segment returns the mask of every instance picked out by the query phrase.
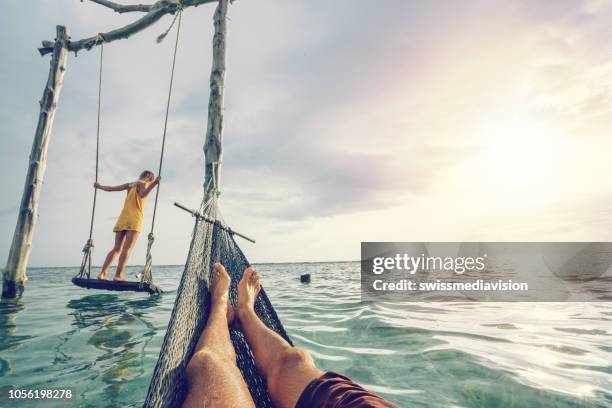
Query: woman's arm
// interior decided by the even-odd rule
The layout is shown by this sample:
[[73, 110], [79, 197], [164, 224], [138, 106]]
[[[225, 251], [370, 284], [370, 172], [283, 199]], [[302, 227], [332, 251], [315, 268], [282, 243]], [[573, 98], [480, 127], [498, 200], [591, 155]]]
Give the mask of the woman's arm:
[[146, 183], [138, 182], [137, 187], [137, 191], [140, 197], [144, 198], [145, 197], [158, 185], [161, 180], [161, 176], [157, 176], [155, 180], [147, 185]]
[[121, 185], [113, 186], [106, 186], [96, 182], [95, 184], [94, 182], [94, 188], [95, 188], [110, 192], [117, 191], [122, 191], [127, 190], [134, 184], [132, 183], [126, 183]]

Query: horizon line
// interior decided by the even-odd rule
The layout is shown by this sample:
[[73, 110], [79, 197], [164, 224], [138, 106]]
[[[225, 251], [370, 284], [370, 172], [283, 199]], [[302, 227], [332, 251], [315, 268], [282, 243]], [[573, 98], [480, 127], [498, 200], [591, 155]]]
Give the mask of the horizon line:
[[[285, 264], [299, 264], [308, 263], [312, 264], [325, 263], [349, 263], [360, 262], [360, 260], [336, 260], [334, 261], [289, 261], [267, 262], [254, 262], [250, 264], [255, 265], [262, 265]], [[73, 265], [71, 266], [30, 266], [26, 269], [49, 269], [72, 268], [80, 268], [80, 265]], [[185, 266], [185, 264], [160, 264], [156, 266], [162, 266], [166, 267], [171, 266]], [[138, 264], [134, 265], [127, 265], [126, 268], [135, 267], [144, 267], [144, 264]], [[101, 265], [96, 266], [92, 265], [92, 268], [100, 268]]]

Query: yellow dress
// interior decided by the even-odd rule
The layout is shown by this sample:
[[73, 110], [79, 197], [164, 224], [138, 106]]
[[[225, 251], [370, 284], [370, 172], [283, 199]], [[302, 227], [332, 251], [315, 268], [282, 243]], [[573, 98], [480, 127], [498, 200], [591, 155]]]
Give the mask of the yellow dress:
[[146, 197], [142, 197], [138, 194], [137, 187], [137, 183], [135, 183], [128, 191], [122, 211], [113, 230], [114, 232], [118, 232], [126, 230], [141, 231], [144, 216], [143, 209], [146, 202]]

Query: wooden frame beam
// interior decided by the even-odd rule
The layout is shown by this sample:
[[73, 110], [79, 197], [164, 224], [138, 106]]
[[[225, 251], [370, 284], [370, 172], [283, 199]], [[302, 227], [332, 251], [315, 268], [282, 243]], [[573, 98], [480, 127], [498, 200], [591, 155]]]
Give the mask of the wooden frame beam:
[[[219, 0], [159, 0], [150, 5], [133, 4], [131, 5], [123, 5], [112, 1], [104, 0], [89, 0], [95, 3], [108, 8], [118, 13], [137, 12], [141, 12], [145, 13], [142, 17], [131, 23], [122, 27], [90, 37], [75, 41], [68, 41], [68, 50], [76, 53], [81, 50], [89, 50], [98, 45], [128, 38], [133, 35], [151, 26], [164, 16], [169, 14], [173, 15], [181, 8], [196, 7], [203, 4], [217, 2]], [[54, 41], [42, 41], [42, 47], [38, 48], [41, 55], [45, 55], [53, 51]]]
[[[113, 10], [118, 13], [137, 12], [147, 12], [151, 10], [151, 5], [136, 4], [130, 5], [123, 5], [112, 1], [106, 0], [88, 0], [90, 1], [109, 8]], [[83, 0], [80, 1], [83, 2]]]
[[210, 94], [209, 99], [207, 129], [204, 148], [205, 158], [205, 200], [208, 200], [209, 194], [218, 194], [220, 185], [220, 167], [223, 155], [222, 141], [223, 137], [223, 122], [224, 96], [226, 73], [226, 60], [227, 16], [229, 0], [219, 0], [213, 19], [214, 24], [213, 49], [213, 56], [210, 80]]
[[48, 78], [40, 103], [40, 111], [37, 126], [32, 144], [27, 174], [16, 225], [7, 261], [6, 267], [3, 272], [3, 279], [2, 298], [13, 298], [20, 295], [27, 279], [26, 272], [27, 264], [31, 250], [33, 237], [38, 215], [38, 207], [46, 165], [47, 152], [52, 130], [54, 118], [62, 87], [68, 56], [67, 44], [69, 37], [69, 30], [63, 26], [56, 26], [57, 35], [55, 40]]

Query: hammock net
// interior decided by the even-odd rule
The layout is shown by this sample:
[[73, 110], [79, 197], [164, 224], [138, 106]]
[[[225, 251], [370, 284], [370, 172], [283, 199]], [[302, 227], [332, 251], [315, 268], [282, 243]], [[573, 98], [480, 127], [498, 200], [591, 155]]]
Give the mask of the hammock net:
[[[185, 369], [208, 319], [210, 302], [209, 283], [214, 263], [219, 262], [223, 264], [231, 277], [230, 302], [235, 307], [237, 296], [237, 284], [242, 276], [243, 271], [249, 266], [249, 262], [234, 240], [232, 232], [224, 222], [218, 209], [216, 194], [213, 198], [202, 205], [200, 213], [204, 218], [197, 216], [190, 248], [183, 274], [178, 289], [175, 303], [144, 405], [146, 407], [180, 407], [186, 395], [186, 386]], [[244, 336], [240, 331], [230, 328], [230, 334], [237, 356], [237, 364], [243, 376], [257, 407], [272, 407], [265, 380], [256, 369], [253, 356]], [[255, 303], [255, 312], [265, 324], [292, 344], [283, 327], [265, 292], [263, 287]]]

